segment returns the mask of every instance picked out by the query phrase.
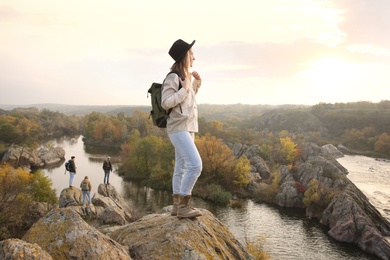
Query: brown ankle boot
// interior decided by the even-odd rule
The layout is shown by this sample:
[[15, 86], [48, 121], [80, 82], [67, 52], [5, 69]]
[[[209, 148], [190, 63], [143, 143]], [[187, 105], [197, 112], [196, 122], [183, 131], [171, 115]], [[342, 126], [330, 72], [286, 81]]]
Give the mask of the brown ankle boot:
[[179, 208], [177, 208], [180, 201], [180, 195], [178, 194], [174, 194], [172, 195], [173, 201], [173, 207], [171, 213], [172, 216], [176, 216], [177, 214], [177, 209]]
[[202, 213], [196, 209], [190, 207], [191, 194], [186, 196], [180, 196], [180, 201], [178, 207], [177, 213], [177, 217], [181, 219], [182, 218], [192, 218], [200, 216], [202, 216]]

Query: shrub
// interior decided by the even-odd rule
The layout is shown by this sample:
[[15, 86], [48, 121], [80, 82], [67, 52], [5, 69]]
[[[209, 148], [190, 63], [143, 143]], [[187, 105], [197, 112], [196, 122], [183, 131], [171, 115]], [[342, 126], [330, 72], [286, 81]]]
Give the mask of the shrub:
[[321, 213], [326, 209], [333, 198], [338, 192], [337, 190], [335, 191], [324, 185], [319, 184], [318, 180], [316, 179], [312, 179], [309, 183], [306, 191], [304, 194], [304, 199], [303, 201], [305, 206], [309, 208], [314, 212], [317, 213]]
[[299, 182], [295, 182], [295, 186], [298, 192], [302, 194], [304, 194], [306, 190], [306, 188]]
[[193, 190], [194, 195], [195, 195], [202, 198], [206, 200], [212, 201], [219, 204], [228, 205], [232, 197], [232, 194], [217, 184], [211, 184], [200, 187], [201, 188], [198, 187]]
[[270, 185], [268, 185], [264, 183], [260, 183], [260, 189], [256, 190], [255, 193], [255, 200], [258, 201], [263, 201], [268, 203], [272, 203], [279, 190], [280, 184], [280, 177], [281, 173], [278, 171], [273, 173], [269, 179], [273, 180], [272, 181]]
[[264, 246], [266, 242], [266, 238], [264, 236], [260, 236], [256, 238], [256, 239], [248, 241], [246, 238], [246, 244], [248, 252], [257, 260], [266, 260], [271, 259], [269, 252], [266, 251], [264, 247]]

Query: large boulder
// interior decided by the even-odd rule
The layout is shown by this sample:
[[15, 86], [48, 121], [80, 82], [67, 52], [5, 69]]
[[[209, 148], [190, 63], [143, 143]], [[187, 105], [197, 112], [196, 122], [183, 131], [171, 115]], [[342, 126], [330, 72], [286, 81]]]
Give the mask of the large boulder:
[[77, 206], [82, 205], [82, 193], [80, 189], [74, 187], [72, 188], [66, 188], [63, 190], [61, 192], [59, 199], [59, 207], [62, 208], [73, 206]]
[[193, 219], [179, 219], [170, 215], [170, 213], [154, 214], [147, 215], [136, 221], [120, 228], [112, 232], [107, 233], [112, 239], [129, 248], [131, 256], [135, 259], [180, 259], [184, 260], [201, 259], [253, 259], [246, 249], [232, 234], [225, 225], [220, 222], [213, 214], [204, 209], [200, 209], [204, 216]]
[[64, 148], [60, 147], [40, 147], [37, 151], [38, 158], [40, 159], [39, 166], [41, 167], [59, 163], [63, 160], [65, 159], [65, 152]]
[[[82, 191], [75, 187], [73, 189], [69, 188], [62, 190], [59, 200], [59, 207], [62, 208], [71, 207], [85, 220], [92, 223], [96, 226], [103, 225], [124, 225], [130, 223], [133, 219], [131, 212], [133, 212], [129, 204], [117, 191], [114, 186], [101, 184], [98, 187], [98, 193], [95, 193], [92, 197], [92, 204], [87, 206], [82, 206]], [[96, 219], [99, 222], [95, 222]]]
[[53, 259], [131, 259], [128, 253], [127, 248], [122, 246], [111, 238], [100, 232], [85, 222], [76, 211], [71, 208], [60, 208], [50, 212], [44, 217], [34, 224], [22, 238], [26, 242], [38, 244], [43, 249], [49, 253]]
[[25, 260], [52, 260], [53, 258], [45, 251], [38, 245], [36, 244], [29, 243], [19, 239], [8, 239], [6, 240], [0, 241], [0, 259]]
[[336, 159], [344, 157], [344, 155], [338, 148], [331, 144], [328, 144], [321, 147], [321, 152], [325, 154], [326, 153], [328, 153], [332, 155]]
[[270, 170], [268, 166], [264, 160], [259, 156], [255, 156], [250, 158], [250, 163], [252, 168], [254, 168], [256, 174], [257, 172], [261, 177], [261, 179], [265, 180], [269, 178], [271, 174]]
[[41, 147], [37, 149], [33, 149], [28, 147], [13, 145], [3, 154], [2, 162], [6, 162], [16, 168], [21, 167], [27, 169], [31, 169], [31, 167], [43, 167], [59, 163], [64, 160], [65, 154], [65, 150], [61, 147]]
[[329, 235], [335, 239], [342, 242], [355, 243], [363, 250], [374, 255], [378, 256], [382, 259], [390, 259], [390, 244], [385, 237], [390, 235], [390, 227], [389, 223], [375, 208], [368, 200], [364, 194], [357, 189], [355, 185], [349, 183], [345, 191], [335, 196], [327, 208], [324, 212], [320, 221], [324, 224], [330, 226]]
[[248, 148], [247, 145], [244, 145], [240, 143], [236, 143], [234, 144], [229, 144], [228, 146], [232, 151], [235, 157], [236, 156], [237, 158], [242, 156]]
[[305, 207], [303, 203], [303, 194], [299, 192], [296, 186], [296, 182], [291, 174], [289, 174], [289, 168], [286, 166], [282, 166], [280, 170], [282, 172], [281, 177], [281, 184], [279, 190], [279, 191], [275, 197], [275, 198], [274, 202], [278, 205], [282, 207], [286, 207], [303, 208]]

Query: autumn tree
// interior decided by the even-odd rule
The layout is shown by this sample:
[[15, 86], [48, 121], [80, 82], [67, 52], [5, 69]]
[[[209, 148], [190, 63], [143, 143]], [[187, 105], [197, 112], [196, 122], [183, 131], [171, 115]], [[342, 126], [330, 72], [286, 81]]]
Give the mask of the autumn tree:
[[53, 189], [51, 180], [39, 171], [33, 174], [30, 173], [20, 168], [16, 169], [6, 164], [0, 164], [0, 223], [2, 223], [0, 230], [0, 240], [11, 237], [20, 238], [24, 233], [39, 217], [32, 213], [31, 207], [34, 207], [35, 203], [45, 203], [48, 210], [54, 207], [57, 203], [57, 198], [55, 190]]
[[379, 137], [378, 139], [375, 143], [374, 148], [375, 146], [375, 151], [378, 152], [385, 154], [388, 156], [390, 156], [390, 134], [386, 133], [382, 133]]
[[222, 140], [208, 134], [205, 135], [195, 140], [198, 149], [202, 159], [203, 167], [202, 174], [200, 178], [202, 183], [217, 183], [229, 190], [233, 190], [242, 186], [246, 186], [249, 181], [249, 177], [250, 169], [249, 162], [246, 158], [236, 159], [231, 149], [222, 142]]
[[298, 155], [298, 151], [297, 146], [291, 139], [290, 137], [286, 137], [284, 138], [280, 138], [280, 146], [277, 152], [279, 155], [279, 159], [278, 161], [283, 164], [289, 164], [293, 163]]

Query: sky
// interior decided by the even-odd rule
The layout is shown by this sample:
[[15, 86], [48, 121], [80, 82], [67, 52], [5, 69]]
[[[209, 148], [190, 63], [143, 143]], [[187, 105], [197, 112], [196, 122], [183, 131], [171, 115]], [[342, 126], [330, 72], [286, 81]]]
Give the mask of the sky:
[[197, 96], [198, 104], [268, 104], [272, 105], [291, 104], [314, 105], [322, 102], [329, 103], [368, 101], [377, 102], [390, 99], [390, 21], [389, 16], [390, 0], [243, 0], [239, 1], [205, 0], [190, 1], [186, 0], [111, 0], [0, 0], [0, 104], [23, 105], [50, 103], [77, 105], [151, 105], [146, 92], [153, 82], [162, 82], [174, 61], [167, 53], [174, 41], [181, 39], [189, 43], [196, 39], [193, 49], [195, 58], [192, 70], [198, 72], [202, 78], [202, 86]]

